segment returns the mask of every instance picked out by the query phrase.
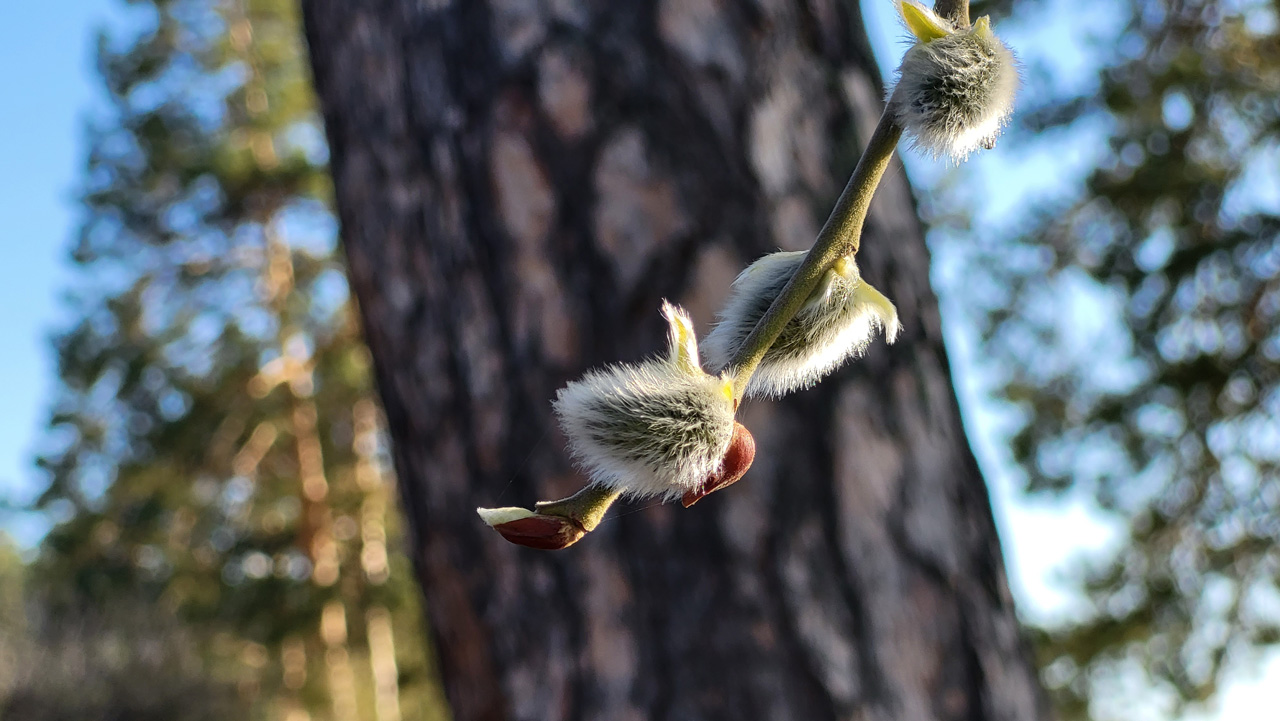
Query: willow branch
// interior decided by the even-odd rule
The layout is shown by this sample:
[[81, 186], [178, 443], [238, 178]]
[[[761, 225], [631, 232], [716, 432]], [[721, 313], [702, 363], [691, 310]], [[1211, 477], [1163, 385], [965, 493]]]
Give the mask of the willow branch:
[[[881, 117], [850, 179], [805, 259], [731, 360], [729, 366], [734, 372], [734, 402], [740, 401], [756, 368], [789, 321], [797, 314], [827, 271], [841, 258], [856, 254], [872, 198], [891, 160], [903, 132], [887, 110]], [[589, 485], [569, 498], [536, 504], [537, 513], [568, 518], [585, 531], [591, 531], [601, 521], [606, 511], [620, 496], [619, 492], [598, 486]], [[969, 27], [969, 0], [937, 0], [934, 11], [961, 27]]]

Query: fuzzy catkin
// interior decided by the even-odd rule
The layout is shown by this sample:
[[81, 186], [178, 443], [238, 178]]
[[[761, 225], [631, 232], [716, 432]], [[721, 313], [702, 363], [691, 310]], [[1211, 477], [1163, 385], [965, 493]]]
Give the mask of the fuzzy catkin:
[[687, 315], [675, 306], [663, 306], [671, 327], [669, 356], [636, 364], [619, 364], [591, 371], [559, 392], [553, 405], [575, 460], [594, 483], [636, 498], [659, 496], [672, 500], [698, 487], [719, 468], [730, 446], [734, 428], [734, 408], [730, 381], [725, 377], [707, 375], [698, 364], [697, 347]]
[[[780, 396], [792, 391], [809, 387], [847, 360], [864, 352], [877, 329], [884, 328], [887, 342], [893, 343], [900, 329], [896, 309], [884, 296], [863, 281], [852, 259], [841, 259], [827, 272], [804, 306], [785, 326], [757, 367], [746, 390], [748, 396]], [[725, 369], [805, 258], [807, 251], [773, 253], [763, 257], [744, 270], [734, 282], [730, 297], [721, 313], [718, 323], [700, 347], [711, 369]]]
[[1018, 82], [1016, 62], [1011, 52], [991, 31], [987, 19], [982, 17], [974, 27], [950, 33], [932, 40], [918, 42], [907, 51], [898, 72], [898, 81], [888, 97], [889, 110], [917, 148], [936, 157], [945, 156], [961, 161], [979, 147], [990, 148], [1010, 118]]

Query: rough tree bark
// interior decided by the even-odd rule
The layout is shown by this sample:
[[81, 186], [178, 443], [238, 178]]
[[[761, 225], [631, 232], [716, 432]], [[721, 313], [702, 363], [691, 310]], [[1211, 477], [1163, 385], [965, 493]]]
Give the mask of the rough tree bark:
[[512, 547], [478, 520], [473, 508], [564, 497], [580, 488], [551, 415], [553, 392], [590, 366], [642, 357], [661, 348], [660, 298], [683, 302], [705, 328], [737, 271], [764, 251], [808, 248], [880, 113], [881, 87], [856, 4], [829, 0], [303, 0], [307, 32], [328, 135], [343, 238], [394, 442], [394, 456], [448, 696], [459, 721], [510, 719], [1033, 719], [1046, 714], [1010, 600], [985, 486], [964, 436], [948, 369], [927, 252], [902, 169], [895, 165], [874, 204], [859, 260], [866, 278], [896, 301], [906, 329], [894, 347], [877, 343], [867, 358], [785, 403], [747, 403], [742, 418], [760, 444], [755, 466], [741, 482], [692, 508], [619, 506], [599, 529], [570, 550], [554, 553]]

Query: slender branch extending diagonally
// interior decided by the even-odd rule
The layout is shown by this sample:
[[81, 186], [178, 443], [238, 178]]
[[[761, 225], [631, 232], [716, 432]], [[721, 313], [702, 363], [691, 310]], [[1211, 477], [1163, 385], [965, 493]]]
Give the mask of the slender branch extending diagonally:
[[857, 252], [863, 227], [872, 197], [900, 139], [902, 131], [889, 112], [882, 115], [854, 172], [804, 261], [729, 363], [735, 374], [734, 398], [741, 399], [757, 366], [787, 324], [800, 310], [825, 273], [838, 259]]

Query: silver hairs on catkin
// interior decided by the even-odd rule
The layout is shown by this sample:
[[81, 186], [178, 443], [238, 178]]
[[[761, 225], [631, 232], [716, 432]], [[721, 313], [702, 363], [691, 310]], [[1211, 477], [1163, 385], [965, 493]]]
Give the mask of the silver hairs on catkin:
[[660, 496], [669, 501], [699, 487], [720, 465], [728, 451], [734, 430], [734, 405], [731, 378], [706, 374], [699, 363], [697, 346], [689, 316], [683, 310], [664, 301], [663, 312], [670, 326], [668, 356], [633, 364], [618, 364], [591, 371], [559, 392], [553, 406], [576, 462], [594, 483], [636, 498]]
[[[788, 392], [809, 387], [847, 360], [864, 352], [878, 329], [883, 328], [888, 342], [893, 343], [901, 329], [896, 310], [890, 301], [863, 280], [852, 258], [845, 258], [838, 261], [827, 273], [799, 313], [788, 322], [753, 374], [745, 393], [754, 397], [783, 395]], [[806, 251], [772, 253], [751, 264], [734, 282], [731, 294], [716, 326], [700, 347], [710, 368], [723, 371], [805, 258]]]
[[991, 31], [988, 17], [980, 18], [971, 28], [955, 29], [951, 23], [910, 0], [900, 0], [899, 7], [908, 27], [919, 40], [906, 52], [898, 72], [898, 79], [888, 98], [889, 110], [917, 148], [936, 157], [947, 155], [958, 162], [980, 147], [991, 148], [1011, 116], [1018, 80], [1016, 62], [1011, 52]]

